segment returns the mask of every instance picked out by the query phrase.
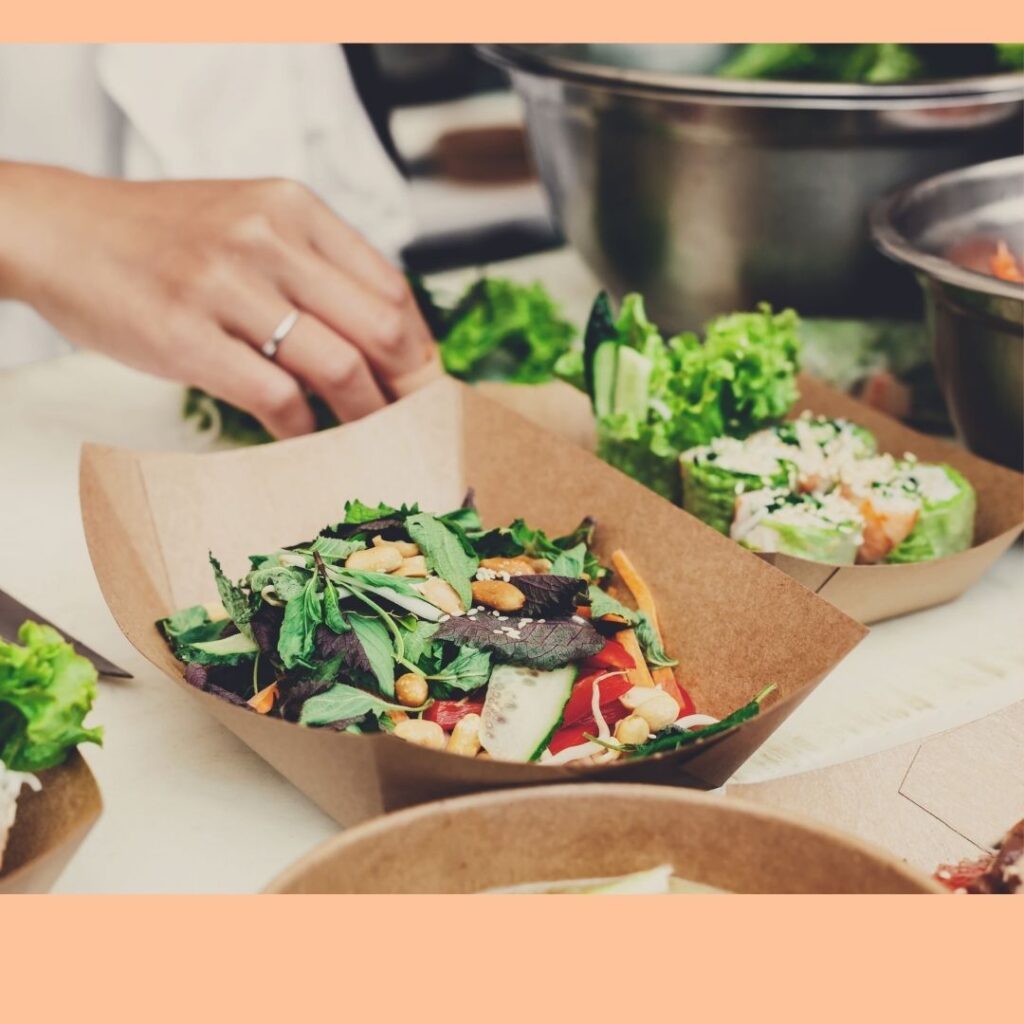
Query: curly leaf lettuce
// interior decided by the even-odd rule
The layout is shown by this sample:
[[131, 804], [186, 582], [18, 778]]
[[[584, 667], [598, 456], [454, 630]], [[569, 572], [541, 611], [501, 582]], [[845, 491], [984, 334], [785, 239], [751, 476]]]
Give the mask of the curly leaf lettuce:
[[62, 763], [71, 749], [84, 742], [102, 743], [102, 728], [86, 726], [82, 723], [91, 709], [96, 695], [97, 671], [87, 659], [79, 655], [53, 628], [26, 621], [19, 630], [19, 643], [0, 641], [0, 760], [11, 770], [33, 772], [44, 770]]
[[626, 296], [616, 323], [616, 343], [636, 350], [651, 364], [644, 410], [613, 413], [598, 420], [598, 452], [605, 460], [669, 499], [679, 502], [681, 490], [677, 460], [681, 452], [724, 435], [743, 437], [783, 418], [798, 396], [796, 381], [800, 358], [799, 319], [791, 309], [776, 313], [764, 303], [755, 311], [721, 316], [708, 323], [703, 341], [691, 331], [664, 340], [647, 318], [639, 295]]
[[557, 360], [567, 352], [576, 336], [576, 328], [564, 319], [559, 308], [541, 283], [523, 285], [503, 278], [481, 278], [467, 292], [447, 316], [447, 332], [439, 338], [442, 360], [446, 370], [454, 376], [467, 381], [502, 380], [517, 383], [539, 383], [552, 379]]

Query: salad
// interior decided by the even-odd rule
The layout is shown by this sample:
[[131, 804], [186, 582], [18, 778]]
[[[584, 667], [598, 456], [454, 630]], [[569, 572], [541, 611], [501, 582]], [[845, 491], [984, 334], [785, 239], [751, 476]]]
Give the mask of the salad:
[[[250, 570], [238, 581], [230, 580], [211, 556], [220, 602], [186, 608], [157, 623], [192, 685], [252, 710], [310, 727], [354, 733], [391, 733], [414, 744], [471, 757], [547, 764], [600, 763], [669, 751], [730, 728], [756, 715], [773, 686], [723, 720], [700, 713], [673, 673], [674, 660], [666, 652], [653, 595], [624, 551], [612, 554], [612, 570], [600, 564], [591, 546], [595, 523], [585, 519], [572, 533], [552, 539], [520, 520], [496, 529], [485, 529], [469, 497], [462, 507], [439, 515], [412, 505], [393, 506], [347, 502], [342, 520], [324, 527], [312, 540], [250, 558]], [[632, 607], [616, 596], [612, 583], [629, 593]]]
[[703, 343], [692, 333], [665, 339], [646, 318], [640, 296], [628, 295], [616, 320], [603, 293], [596, 300], [584, 340], [583, 369], [597, 421], [599, 453], [604, 459], [753, 551], [783, 553], [831, 564], [919, 562], [958, 553], [972, 544], [977, 497], [971, 485], [953, 466], [921, 463], [910, 453], [900, 458], [878, 453], [874, 435], [854, 423], [807, 414], [782, 422], [798, 395], [796, 379], [800, 357], [799, 322], [792, 310], [776, 313], [764, 305], [756, 312], [719, 317], [708, 325]]
[[485, 890], [489, 894], [622, 895], [713, 894], [723, 894], [727, 890], [679, 877], [671, 864], [663, 864], [651, 869], [614, 877], [536, 882]]
[[18, 642], [0, 641], [0, 869], [9, 832], [15, 821], [18, 797], [25, 786], [38, 791], [41, 785], [35, 774], [63, 763], [71, 749], [85, 742], [102, 743], [102, 729], [83, 725], [95, 698], [97, 674], [92, 664], [79, 654], [52, 628], [26, 621], [19, 630]]
[[790, 43], [753, 43], [740, 46], [715, 72], [722, 77], [745, 79], [774, 79], [834, 82], [856, 82], [880, 85], [919, 80], [962, 77], [1024, 70], [1024, 45], [1011, 43], [979, 44], [920, 44], [886, 43], [831, 44]]

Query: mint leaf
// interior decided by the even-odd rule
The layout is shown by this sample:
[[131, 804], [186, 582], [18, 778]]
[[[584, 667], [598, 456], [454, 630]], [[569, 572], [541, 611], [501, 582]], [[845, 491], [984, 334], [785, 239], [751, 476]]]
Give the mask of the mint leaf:
[[314, 575], [304, 587], [302, 594], [291, 599], [286, 605], [277, 645], [278, 653], [284, 666], [289, 669], [301, 665], [310, 667], [315, 647], [316, 628], [323, 620], [323, 611], [320, 596], [317, 591], [318, 580]]
[[587, 551], [587, 545], [581, 542], [569, 550], [560, 552], [552, 563], [550, 570], [551, 575], [556, 576], [579, 578], [583, 574]]
[[245, 595], [241, 589], [229, 580], [223, 572], [219, 562], [210, 552], [209, 559], [213, 570], [220, 599], [229, 616], [242, 633], [251, 636], [249, 625], [252, 613]]
[[350, 720], [358, 720], [371, 713], [378, 717], [385, 715], [389, 710], [404, 711], [409, 710], [399, 705], [391, 704], [368, 692], [339, 682], [329, 689], [306, 700], [302, 707], [299, 719], [300, 724], [311, 726], [324, 726]]
[[403, 628], [403, 640], [406, 659], [418, 665], [428, 656], [432, 654], [432, 640], [437, 629], [437, 624], [433, 622], [426, 622], [410, 616], [408, 625]]
[[394, 651], [389, 632], [379, 618], [350, 613], [348, 620], [361, 645], [373, 674], [382, 693], [389, 697], [394, 695], [395, 666]]
[[453, 587], [460, 598], [465, 609], [472, 607], [471, 581], [479, 565], [479, 558], [468, 553], [460, 537], [434, 516], [426, 513], [419, 513], [408, 517], [406, 527], [411, 538], [418, 545], [425, 556], [429, 568]]
[[491, 675], [491, 656], [488, 652], [476, 649], [471, 646], [465, 646], [460, 648], [455, 659], [439, 672], [432, 675], [430, 680], [444, 684], [444, 689], [457, 691], [461, 693], [469, 692], [486, 686]]
[[345, 513], [343, 523], [348, 524], [364, 524], [380, 519], [395, 517], [399, 510], [383, 504], [375, 506], [369, 506], [358, 500], [345, 502]]
[[339, 634], [346, 632], [351, 628], [341, 612], [337, 590], [333, 583], [329, 579], [325, 585], [323, 597], [323, 623], [332, 631]]
[[318, 536], [310, 546], [310, 550], [317, 553], [326, 561], [342, 561], [356, 551], [364, 549], [366, 545], [364, 541], [349, 539]]

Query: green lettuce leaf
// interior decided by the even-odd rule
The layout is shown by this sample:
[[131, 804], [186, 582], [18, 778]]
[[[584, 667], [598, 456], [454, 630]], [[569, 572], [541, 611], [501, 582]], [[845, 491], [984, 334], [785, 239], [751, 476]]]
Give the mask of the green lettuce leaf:
[[420, 548], [426, 559], [428, 567], [435, 573], [450, 584], [459, 596], [464, 609], [472, 607], [471, 581], [479, 566], [479, 559], [468, 551], [460, 536], [436, 517], [425, 512], [407, 517], [406, 527], [411, 538]]
[[84, 742], [102, 744], [102, 728], [84, 726], [84, 719], [91, 710], [96, 694], [97, 671], [87, 659], [79, 655], [54, 629], [30, 621], [21, 626], [18, 636], [19, 643], [0, 641], [0, 761], [12, 770], [32, 772], [44, 770], [64, 762], [69, 750]]
[[447, 371], [454, 376], [470, 381], [497, 379], [518, 383], [538, 383], [551, 379], [557, 359], [570, 349], [577, 329], [564, 319], [559, 308], [541, 283], [524, 285], [502, 278], [482, 278], [472, 285], [448, 316], [447, 333], [440, 340], [441, 357]]
[[368, 692], [346, 684], [338, 683], [329, 689], [306, 700], [302, 707], [299, 719], [300, 724], [308, 726], [322, 726], [331, 725], [341, 722], [356, 721], [370, 714], [381, 717], [391, 710], [404, 712], [411, 710], [400, 705], [392, 704]]

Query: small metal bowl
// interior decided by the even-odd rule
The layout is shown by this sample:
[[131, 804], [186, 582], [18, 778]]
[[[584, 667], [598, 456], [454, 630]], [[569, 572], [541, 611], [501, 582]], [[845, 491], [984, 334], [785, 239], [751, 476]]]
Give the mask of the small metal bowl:
[[936, 371], [956, 426], [968, 447], [977, 454], [1018, 470], [1024, 465], [1024, 286], [964, 266], [948, 258], [952, 250], [969, 244], [983, 250], [1003, 240], [1020, 260], [1024, 251], [1024, 158], [1019, 156], [982, 164], [930, 178], [894, 194], [874, 205], [871, 216], [873, 238], [883, 253], [913, 269], [924, 291], [928, 326], [933, 340]]

